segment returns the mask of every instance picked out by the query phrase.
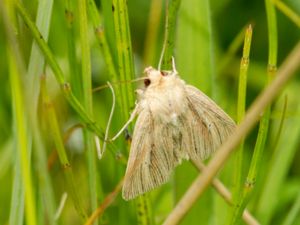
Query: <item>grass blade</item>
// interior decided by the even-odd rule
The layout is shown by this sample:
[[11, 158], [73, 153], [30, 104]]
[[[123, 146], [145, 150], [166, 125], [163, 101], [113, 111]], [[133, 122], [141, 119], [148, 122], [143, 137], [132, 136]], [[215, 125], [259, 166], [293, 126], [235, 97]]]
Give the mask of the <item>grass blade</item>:
[[291, 225], [295, 224], [296, 220], [299, 215], [300, 209], [300, 191], [299, 191], [296, 199], [291, 209], [287, 215], [286, 218], [282, 224], [283, 225]]
[[214, 95], [214, 91], [212, 91], [212, 84], [214, 71], [213, 70], [213, 59], [211, 26], [210, 7], [208, 0], [200, 2], [196, 0], [191, 1], [183, 1], [180, 8], [178, 18], [178, 26], [176, 42], [176, 50], [177, 68], [181, 75], [187, 82], [196, 86], [209, 96]]
[[104, 31], [104, 26], [102, 23], [102, 19], [95, 4], [94, 0], [89, 0], [88, 3], [88, 11], [91, 16], [95, 34], [102, 52], [110, 77], [114, 80], [118, 80], [118, 76], [116, 67], [114, 61], [114, 57], [112, 52], [110, 49], [108, 41]]
[[[246, 30], [244, 43], [243, 54], [241, 61], [240, 68], [239, 82], [238, 91], [237, 116], [237, 123], [240, 124], [244, 118], [246, 105], [246, 96], [247, 82], [247, 78], [249, 63], [249, 58], [251, 45], [252, 35], [252, 26], [250, 25]], [[242, 141], [240, 145], [235, 154], [235, 162], [234, 190], [233, 199], [234, 205], [231, 224], [237, 223], [240, 219], [244, 210], [245, 206], [240, 204], [240, 201], [243, 201], [242, 190], [242, 178], [244, 147], [244, 141]]]
[[37, 217], [36, 210], [34, 193], [31, 174], [30, 157], [30, 152], [31, 152], [29, 148], [30, 144], [28, 138], [28, 134], [27, 119], [23, 112], [27, 111], [24, 106], [24, 98], [23, 100], [24, 93], [21, 85], [20, 74], [17, 70], [17, 65], [15, 60], [13, 54], [9, 48], [8, 52], [9, 56], [10, 68], [10, 77], [12, 94], [13, 102], [13, 108], [15, 125], [15, 141], [19, 156], [21, 173], [22, 187], [25, 191], [25, 206], [26, 220], [28, 224], [37, 225]]
[[[118, 73], [121, 80], [130, 80], [134, 78], [134, 68], [132, 50], [130, 32], [128, 16], [128, 12], [127, 5], [125, 0], [112, 0], [113, 6], [112, 5], [115, 29], [116, 45], [117, 49], [118, 67]], [[133, 106], [134, 100], [132, 86], [126, 85], [121, 87], [122, 100], [121, 105], [123, 113], [123, 118], [127, 120], [129, 118], [130, 106]]]
[[[269, 42], [268, 55], [268, 61], [267, 76], [269, 82], [273, 79], [277, 69], [278, 40], [277, 21], [275, 8], [271, 0], [265, 0], [266, 13], [267, 17], [268, 27], [268, 38]], [[255, 147], [253, 158], [253, 167], [250, 167], [249, 174], [251, 180], [248, 181], [250, 185], [246, 185], [245, 189], [245, 193], [249, 192], [253, 187], [256, 178], [258, 167], [261, 163], [262, 153], [265, 147], [269, 127], [269, 123], [271, 111], [270, 105], [265, 111], [260, 123], [259, 131]], [[267, 220], [262, 219], [258, 213], [258, 217], [263, 224]], [[261, 198], [259, 202], [263, 201]], [[257, 209], [259, 210], [260, 205]]]
[[[297, 146], [299, 138], [300, 132], [300, 125], [299, 117], [295, 116], [297, 117], [285, 118], [284, 129], [289, 132], [282, 132], [280, 139], [278, 141], [277, 148], [274, 152], [272, 157], [268, 165], [268, 169], [264, 183], [263, 187], [261, 189], [260, 196], [259, 200], [257, 204], [257, 214], [260, 220], [264, 224], [268, 224], [271, 220], [276, 206], [278, 201], [277, 197], [280, 192], [280, 188], [283, 183], [288, 172], [289, 167], [292, 160], [297, 150]], [[288, 111], [292, 111], [298, 115], [300, 111], [299, 107], [300, 103], [296, 96], [297, 96], [298, 85], [295, 86], [292, 86], [287, 89], [287, 93], [289, 97], [289, 104], [287, 108]], [[281, 122], [275, 123], [275, 121], [273, 126], [277, 128], [280, 123]], [[289, 144], [287, 146], [287, 139]], [[276, 130], [277, 133], [277, 129], [273, 129]]]
[[165, 32], [163, 48], [162, 50], [161, 57], [158, 67], [159, 70], [171, 70], [172, 68], [172, 58], [174, 55], [175, 38], [176, 34], [175, 30], [176, 24], [177, 15], [179, 8], [181, 0], [172, 0], [168, 2], [167, 9], [165, 27]]
[[154, 61], [156, 57], [159, 28], [161, 17], [163, 5], [163, 1], [159, 0], [152, 0], [151, 3], [150, 10], [148, 18], [148, 23], [147, 27], [146, 38], [144, 43], [143, 64], [145, 67], [150, 65], [154, 65]]
[[69, 84], [65, 81], [63, 72], [62, 71], [50, 49], [46, 43], [43, 37], [30, 18], [28, 14], [25, 9], [21, 3], [16, 3], [17, 10], [21, 16], [28, 26], [34, 38], [39, 46], [45, 57], [45, 58], [51, 67], [54, 73], [59, 84], [61, 85], [62, 91], [65, 97], [70, 104], [79, 115], [81, 119], [85, 122], [87, 127], [96, 133], [98, 136], [103, 137], [103, 129], [99, 128], [99, 127], [95, 122], [93, 118], [86, 112], [78, 100], [74, 95]]
[[77, 61], [76, 52], [76, 33], [75, 26], [78, 18], [76, 16], [77, 14], [73, 12], [77, 9], [77, 8], [74, 1], [70, 0], [66, 0], [65, 3], [65, 18], [67, 26], [67, 30], [66, 35], [68, 46], [68, 54], [69, 70], [70, 78], [71, 76], [70, 83], [74, 91], [74, 95], [80, 100], [83, 94], [82, 91], [82, 82], [81, 75], [79, 71], [79, 66]]
[[43, 103], [46, 108], [47, 121], [50, 133], [55, 145], [59, 158], [65, 177], [69, 192], [74, 204], [74, 206], [78, 213], [81, 217], [83, 221], [88, 217], [85, 211], [81, 200], [77, 191], [78, 189], [75, 184], [70, 162], [69, 163], [68, 157], [65, 150], [63, 141], [59, 126], [57, 119], [56, 113], [52, 102], [50, 101], [45, 83], [45, 80], [42, 80], [42, 84], [41, 88], [42, 92]]
[[298, 26], [299, 29], [300, 27], [300, 16], [298, 15], [283, 2], [279, 0], [273, 0], [273, 2], [278, 9], [284, 14], [293, 22]]
[[[38, 207], [39, 223], [41, 223], [46, 215], [49, 215], [49, 224], [57, 224], [54, 218], [55, 208], [55, 200], [50, 177], [49, 172], [47, 169], [46, 162], [45, 148], [40, 132], [37, 119], [38, 118], [37, 113], [38, 109], [37, 108], [39, 96], [40, 84], [40, 78], [42, 75], [45, 65], [45, 60], [43, 55], [40, 51], [35, 41], [32, 44], [27, 74], [29, 82], [28, 85], [29, 85], [28, 92], [28, 104], [30, 104], [29, 110], [30, 110], [29, 117], [30, 125], [32, 134], [30, 135], [33, 140], [33, 145], [37, 151], [35, 151], [36, 158], [35, 163], [37, 165], [39, 173], [38, 180], [39, 186], [39, 192], [44, 194], [39, 195], [38, 201], [45, 207]], [[36, 25], [47, 42], [50, 28], [50, 24], [52, 12], [53, 0], [49, 1], [39, 1], [36, 21]]]
[[[17, 156], [16, 163], [19, 163], [19, 166], [15, 166], [17, 170], [15, 174], [11, 209], [10, 216], [10, 224], [16, 222], [16, 224], [23, 224], [23, 219], [24, 203], [25, 205], [26, 222], [33, 225], [37, 224], [37, 218], [34, 193], [31, 174], [31, 162], [30, 157], [31, 153], [30, 142], [28, 134], [28, 130], [29, 130], [27, 118], [26, 98], [24, 98], [24, 92], [22, 84], [21, 74], [24, 74], [25, 69], [22, 58], [20, 54], [20, 49], [13, 30], [16, 26], [14, 18], [14, 9], [11, 3], [5, 5], [1, 0], [0, 6], [8, 41], [7, 54], [10, 83], [12, 98], [12, 104], [13, 122], [14, 132], [13, 136], [16, 146]], [[15, 216], [22, 216], [19, 218], [11, 218]]]
[[[82, 62], [81, 66], [82, 70], [81, 72], [82, 88], [82, 93], [83, 105], [87, 113], [93, 117], [92, 87], [91, 72], [91, 68], [90, 49], [88, 35], [87, 7], [87, 0], [79, 0], [78, 3], [79, 27], [80, 35], [80, 44], [82, 56]], [[97, 207], [98, 192], [97, 187], [97, 177], [98, 172], [96, 166], [96, 152], [94, 140], [94, 135], [88, 130], [84, 128], [85, 147], [86, 146], [88, 158], [88, 175], [90, 194], [91, 210], [94, 211]], [[96, 221], [94, 224], [98, 224]]]

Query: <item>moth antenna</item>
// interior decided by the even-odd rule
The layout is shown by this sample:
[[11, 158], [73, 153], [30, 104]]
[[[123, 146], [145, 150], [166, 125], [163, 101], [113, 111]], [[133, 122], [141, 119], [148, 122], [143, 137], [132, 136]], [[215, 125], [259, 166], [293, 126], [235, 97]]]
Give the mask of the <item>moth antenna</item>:
[[[128, 80], [122, 81], [112, 82], [111, 85], [117, 85], [121, 84], [132, 83], [140, 81], [147, 79], [147, 77], [139, 77], [141, 78], [137, 78], [132, 80]], [[93, 88], [92, 92], [96, 92], [109, 87], [109, 86], [110, 85], [106, 84], [95, 88]]]
[[108, 82], [107, 83], [108, 85], [111, 90], [112, 94], [113, 100], [112, 106], [110, 114], [107, 125], [104, 139], [103, 148], [103, 152], [105, 151], [106, 147], [107, 137], [108, 139], [108, 133], [110, 128], [111, 122], [115, 108], [115, 102], [116, 102], [114, 89], [113, 89], [112, 85]]
[[112, 141], [116, 140], [116, 137], [117, 139], [120, 135], [127, 127], [134, 119], [137, 114], [137, 107], [138, 109], [137, 105], [134, 110], [131, 114], [130, 118], [129, 119], [121, 129], [111, 140]]
[[173, 55], [172, 57], [172, 71], [174, 74], [178, 74], [177, 70], [176, 69], [175, 59]]
[[113, 88], [109, 81], [107, 84], [110, 89], [111, 90], [113, 99], [112, 106], [109, 118], [108, 120], [106, 129], [104, 138], [103, 147], [101, 151], [101, 147], [99, 139], [96, 135], [95, 137], [95, 141], [97, 153], [99, 159], [101, 159], [106, 149], [107, 142], [109, 130], [110, 128], [112, 118], [114, 113], [115, 107], [115, 101], [116, 101], [115, 97], [115, 93]]

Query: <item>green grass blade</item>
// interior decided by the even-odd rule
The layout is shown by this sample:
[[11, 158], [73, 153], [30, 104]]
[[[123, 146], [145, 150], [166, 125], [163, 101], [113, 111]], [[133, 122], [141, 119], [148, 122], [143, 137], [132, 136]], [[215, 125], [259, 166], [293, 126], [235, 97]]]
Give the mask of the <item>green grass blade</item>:
[[[17, 157], [15, 162], [20, 164], [15, 167], [18, 170], [15, 172], [13, 192], [10, 216], [9, 222], [12, 224], [16, 221], [16, 224], [22, 224], [24, 219], [23, 213], [25, 204], [26, 223], [36, 225], [37, 223], [37, 218], [35, 202], [34, 189], [32, 184], [31, 169], [31, 159], [30, 161], [31, 150], [30, 145], [31, 145], [28, 133], [29, 129], [28, 125], [27, 110], [25, 102], [26, 100], [22, 84], [21, 74], [24, 74], [25, 68], [20, 52], [19, 46], [15, 36], [16, 21], [14, 18], [14, 9], [12, 3], [5, 2], [9, 4], [6, 5], [2, 2], [0, 2], [1, 13], [3, 20], [7, 38], [8, 40], [8, 44], [6, 48], [10, 83], [10, 86], [12, 98], [13, 130], [13, 135]], [[20, 216], [20, 218], [11, 218], [14, 216]]]
[[217, 66], [217, 76], [221, 75], [222, 71], [223, 73], [227, 67], [231, 65], [229, 64], [233, 61], [234, 57], [240, 48], [243, 44], [244, 39], [245, 35], [245, 31], [249, 25], [246, 25], [246, 26], [242, 28], [232, 41], [229, 46], [227, 50], [222, 58], [222, 60]]
[[2, 148], [2, 150], [0, 153], [0, 179], [5, 175], [12, 166], [13, 158], [13, 142], [11, 138], [9, 139], [8, 139]]
[[[246, 102], [247, 78], [248, 74], [249, 60], [252, 36], [252, 27], [251, 25], [246, 29], [244, 42], [243, 55], [241, 60], [240, 69], [239, 81], [238, 90], [237, 113], [237, 122], [239, 125], [243, 119], [245, 114]], [[234, 205], [231, 224], [235, 224], [241, 217], [245, 207], [238, 203], [242, 198], [242, 172], [243, 168], [244, 148], [244, 142], [242, 141], [239, 147], [235, 153], [235, 165], [234, 182], [233, 199]]]
[[22, 184], [21, 165], [20, 161], [19, 154], [16, 154], [15, 157], [14, 161], [13, 186], [11, 202], [9, 220], [9, 225], [22, 225], [24, 222], [24, 203], [25, 199], [24, 194], [24, 189]]
[[290, 8], [283, 2], [279, 0], [273, 0], [273, 2], [278, 9], [284, 14], [293, 22], [298, 26], [299, 29], [300, 27], [300, 16], [298, 15]]
[[[271, 0], [265, 0], [266, 11], [268, 26], [268, 38], [269, 42], [268, 55], [268, 70], [267, 68], [268, 84], [272, 80], [276, 72], [277, 68], [278, 41], [277, 21], [275, 8]], [[271, 112], [271, 108], [269, 106], [265, 111], [265, 112], [260, 122], [259, 131], [254, 151], [253, 160], [253, 169], [249, 171], [250, 179], [249, 184], [253, 185], [256, 179], [257, 171], [261, 163], [262, 153], [265, 148], [266, 141], [269, 127], [269, 121]], [[266, 200], [263, 196], [259, 201], [258, 208], [257, 206], [258, 212], [258, 218], [261, 219], [261, 222], [264, 223], [268, 221], [267, 217], [264, 216], [268, 214], [261, 216], [261, 204], [264, 205]], [[262, 209], [264, 212], [264, 210], [268, 211], [268, 209]], [[269, 205], [269, 200], [267, 204]], [[252, 188], [254, 187], [249, 186]], [[270, 208], [272, 207], [267, 207]]]
[[[21, 178], [21, 173], [16, 171], [20, 171], [20, 167], [18, 166], [15, 167], [16, 172], [14, 175], [13, 188], [11, 204], [12, 204], [10, 208], [9, 223], [11, 225], [20, 225], [24, 224], [24, 188], [22, 187]], [[14, 161], [19, 164], [20, 164], [18, 160]]]
[[272, 0], [265, 0], [266, 11], [268, 26], [268, 39], [269, 41], [268, 46], [269, 44], [268, 53], [268, 74], [271, 79], [277, 69], [277, 65], [278, 45], [278, 38], [277, 21], [275, 8], [272, 2]]
[[[113, 4], [112, 6], [115, 29], [116, 42], [118, 63], [118, 73], [121, 80], [129, 80], [133, 79], [135, 74], [134, 69], [132, 50], [131, 41], [130, 30], [129, 26], [128, 13], [127, 5], [125, 0], [112, 0]], [[130, 85], [121, 86], [122, 102], [122, 108], [123, 118], [127, 120], [129, 117], [130, 107], [133, 106], [134, 100], [132, 86]]]
[[35, 25], [30, 18], [24, 7], [20, 3], [16, 3], [17, 10], [21, 16], [28, 26], [34, 38], [39, 46], [45, 57], [45, 58], [51, 67], [55, 75], [58, 82], [61, 86], [64, 95], [67, 100], [74, 109], [79, 115], [81, 119], [85, 122], [87, 127], [96, 133], [98, 136], [103, 137], [103, 129], [99, 128], [99, 127], [95, 122], [93, 118], [85, 111], [81, 104], [78, 100], [74, 95], [69, 84], [65, 81], [63, 72], [62, 71], [50, 49], [46, 43], [43, 37]]
[[66, 0], [65, 3], [65, 17], [67, 28], [66, 35], [68, 46], [68, 60], [69, 66], [70, 82], [71, 86], [73, 89], [74, 95], [79, 99], [81, 99], [82, 95], [82, 82], [81, 75], [79, 71], [79, 67], [76, 55], [76, 30], [75, 30], [78, 18], [76, 13], [74, 13], [75, 9], [78, 9], [75, 6], [75, 2], [71, 0]]
[[[78, 3], [79, 27], [80, 37], [80, 45], [81, 49], [82, 61], [81, 67], [82, 69], [81, 74], [83, 99], [83, 103], [84, 107], [88, 114], [93, 116], [92, 89], [91, 68], [90, 49], [88, 35], [87, 5], [87, 0], [79, 0]], [[98, 194], [97, 185], [98, 174], [96, 164], [96, 151], [94, 141], [94, 136], [89, 130], [85, 129], [84, 131], [85, 145], [87, 150], [88, 166], [88, 175], [90, 195], [91, 210], [94, 211], [97, 207]], [[98, 224], [96, 221], [94, 224]]]
[[146, 195], [139, 196], [135, 201], [136, 206], [137, 218], [137, 223], [140, 225], [150, 225], [154, 223], [151, 211], [151, 206], [149, 196], [150, 195], [146, 193]]
[[23, 100], [24, 93], [22, 90], [20, 75], [17, 69], [18, 67], [14, 58], [13, 53], [9, 49], [10, 75], [11, 86], [13, 102], [13, 108], [15, 125], [15, 139], [16, 147], [18, 151], [21, 167], [20, 165], [22, 180], [22, 186], [25, 190], [25, 208], [26, 220], [27, 224], [37, 225], [37, 216], [36, 212], [35, 199], [31, 174], [30, 159], [30, 153], [28, 135], [27, 119], [24, 113], [27, 111], [24, 105], [24, 98]]
[[[257, 214], [262, 224], [268, 224], [271, 220], [272, 217], [275, 212], [275, 208], [278, 202], [278, 196], [280, 193], [281, 187], [283, 184], [289, 168], [296, 152], [300, 133], [300, 121], [298, 116], [286, 118], [284, 124], [283, 129], [288, 132], [282, 132], [280, 139], [278, 141], [277, 148], [274, 153], [268, 165], [268, 170], [266, 174], [264, 185], [261, 189], [260, 196], [259, 200], [257, 204]], [[299, 90], [299, 84], [290, 86], [287, 90], [287, 94], [289, 98], [289, 103], [287, 107], [287, 111], [291, 111], [297, 115], [299, 115], [300, 111], [300, 103], [297, 97], [297, 90]], [[278, 132], [277, 128], [280, 124], [280, 122], [274, 123], [274, 132]]]
[[43, 79], [41, 88], [42, 92], [42, 97], [43, 103], [46, 108], [47, 122], [51, 136], [54, 142], [59, 158], [65, 177], [68, 186], [68, 190], [73, 200], [74, 206], [78, 213], [81, 217], [83, 222], [86, 218], [87, 220], [87, 215], [85, 211], [81, 200], [78, 193], [78, 189], [75, 184], [74, 179], [74, 174], [73, 176], [71, 165], [68, 159], [67, 153], [66, 153], [59, 126], [57, 119], [56, 113], [52, 102], [50, 101], [45, 83]]
[[[49, 173], [46, 165], [46, 161], [45, 148], [40, 132], [38, 125], [37, 116], [37, 107], [39, 95], [40, 83], [40, 78], [43, 72], [45, 61], [43, 54], [40, 51], [35, 41], [34, 41], [32, 45], [27, 74], [29, 82], [28, 94], [29, 96], [28, 104], [30, 104], [30, 114], [30, 125], [32, 132], [31, 136], [33, 139], [34, 145], [37, 150], [36, 153], [36, 164], [38, 168], [39, 173], [38, 180], [40, 191], [44, 195], [39, 195], [39, 202], [45, 207], [38, 207], [39, 211], [38, 214], [41, 221], [45, 215], [49, 215], [49, 224], [56, 224], [56, 221], [54, 220], [55, 208], [55, 200]], [[48, 38], [52, 11], [53, 1], [39, 1], [36, 21], [36, 25], [47, 42]], [[47, 202], [47, 204], [43, 203]]]
[[160, 25], [160, 21], [162, 16], [163, 2], [164, 1], [158, 0], [152, 0], [151, 2], [149, 15], [148, 17], [148, 21], [146, 35], [144, 43], [143, 62], [143, 64], [145, 67], [150, 65], [154, 65], [155, 60], [157, 52], [157, 44], [159, 40], [158, 38]]
[[116, 68], [116, 72], [118, 72], [117, 66], [118, 58], [117, 53], [116, 38], [115, 27], [114, 18], [113, 4], [113, 0], [101, 0], [101, 5], [102, 11], [101, 15], [103, 16], [103, 26], [105, 34], [106, 39], [108, 43], [108, 45], [112, 55], [114, 64]]
[[105, 30], [104, 31], [104, 26], [102, 23], [102, 19], [95, 4], [94, 0], [89, 0], [88, 3], [88, 11], [91, 16], [95, 34], [104, 57], [109, 74], [112, 78], [113, 80], [117, 80], [118, 76], [116, 67], [114, 63], [114, 57], [112, 52], [110, 49]]
[[[30, 80], [28, 90], [32, 92], [29, 94], [33, 99], [32, 98], [33, 104], [33, 106], [36, 110], [37, 106], [38, 97], [39, 91], [38, 93], [39, 87], [38, 89], [40, 82], [40, 76], [42, 75], [45, 63], [45, 59], [43, 55], [35, 41], [34, 41], [32, 45], [27, 74], [28, 75]], [[52, 10], [53, 0], [49, 0], [51, 1], [39, 1], [39, 2], [36, 21], [36, 25], [40, 32], [43, 36], [46, 42], [48, 39]]]
[[165, 25], [165, 32], [163, 48], [162, 50], [161, 57], [159, 64], [158, 69], [167, 70], [171, 70], [172, 68], [172, 57], [174, 56], [174, 52], [175, 42], [176, 32], [175, 32], [177, 16], [181, 0], [170, 0], [167, 6], [166, 20]]
[[300, 191], [299, 191], [296, 199], [291, 209], [287, 215], [283, 223], [281, 224], [284, 225], [291, 225], [295, 224], [297, 218], [299, 218], [300, 212]]
[[200, 2], [196, 0], [190, 1], [182, 1], [178, 17], [178, 26], [176, 44], [176, 55], [177, 69], [182, 77], [189, 83], [194, 85], [201, 89], [205, 93], [210, 96], [215, 93], [212, 92], [213, 70], [213, 62], [212, 39], [211, 29], [210, 6], [208, 0]]

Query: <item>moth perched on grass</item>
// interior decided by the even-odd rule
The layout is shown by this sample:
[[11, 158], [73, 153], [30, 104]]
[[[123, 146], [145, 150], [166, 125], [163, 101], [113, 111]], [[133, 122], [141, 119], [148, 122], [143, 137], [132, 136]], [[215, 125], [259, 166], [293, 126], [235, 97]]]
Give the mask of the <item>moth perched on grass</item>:
[[145, 68], [146, 78], [144, 81], [145, 89], [136, 91], [139, 97], [137, 104], [129, 120], [116, 136], [112, 139], [114, 140], [123, 131], [134, 118], [138, 115], [133, 134], [131, 148], [126, 171], [122, 194], [125, 200], [129, 200], [135, 197], [151, 190], [168, 181], [172, 170], [184, 159], [190, 159], [202, 161], [212, 154], [228, 136], [236, 126], [233, 120], [207, 96], [195, 87], [188, 85], [181, 79], [180, 79], [173, 63], [173, 67], [172, 71], [160, 71], [151, 67]]

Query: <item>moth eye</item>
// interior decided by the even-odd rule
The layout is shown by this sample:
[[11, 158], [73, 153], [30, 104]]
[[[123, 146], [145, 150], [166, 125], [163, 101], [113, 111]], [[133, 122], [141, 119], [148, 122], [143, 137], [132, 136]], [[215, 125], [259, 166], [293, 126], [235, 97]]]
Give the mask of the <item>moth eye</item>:
[[145, 87], [148, 87], [151, 83], [150, 79], [145, 79], [144, 82]]

